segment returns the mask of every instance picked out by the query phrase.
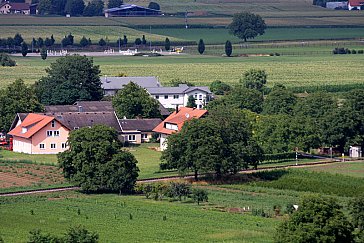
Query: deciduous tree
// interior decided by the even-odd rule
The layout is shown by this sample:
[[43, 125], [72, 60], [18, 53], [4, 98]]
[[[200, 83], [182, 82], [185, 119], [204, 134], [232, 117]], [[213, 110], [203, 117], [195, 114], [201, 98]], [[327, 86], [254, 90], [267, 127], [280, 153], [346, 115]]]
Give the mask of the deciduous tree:
[[72, 55], [59, 58], [46, 69], [48, 75], [40, 79], [35, 85], [37, 95], [39, 99], [43, 104], [50, 105], [72, 104], [78, 100], [100, 100], [103, 96], [103, 91], [101, 87], [100, 74], [99, 66], [93, 65], [93, 60], [86, 57], [87, 56]]
[[108, 3], [107, 7], [110, 8], [120, 7], [123, 3], [123, 1], [121, 0], [109, 0]]
[[214, 94], [218, 95], [222, 95], [226, 94], [231, 90], [231, 86], [219, 80], [214, 80], [210, 85], [210, 89]]
[[191, 94], [188, 98], [187, 104], [186, 107], [195, 108], [197, 107], [196, 100]]
[[122, 151], [117, 133], [114, 129], [101, 125], [97, 125], [91, 128], [86, 127], [72, 132], [69, 137], [68, 141], [70, 149], [62, 153], [58, 154], [58, 159], [60, 166], [63, 170], [65, 178], [66, 178], [76, 185], [80, 186], [85, 192], [112, 191], [120, 193], [131, 192], [135, 185], [139, 170], [137, 166], [137, 162], [133, 155], [128, 152]]
[[230, 34], [232, 34], [237, 37], [245, 41], [246, 42], [248, 38], [249, 39], [253, 39], [257, 36], [259, 35], [263, 35], [265, 33], [266, 25], [264, 21], [261, 17], [261, 16], [248, 12], [241, 12], [243, 13], [238, 13], [234, 14], [233, 18], [232, 23], [228, 26]]
[[263, 90], [263, 88], [267, 82], [267, 75], [265, 71], [260, 69], [251, 69], [245, 72], [244, 71], [243, 77], [240, 81], [245, 87], [251, 89], [255, 89], [261, 91]]
[[65, 11], [66, 13], [72, 15], [70, 16], [75, 16], [82, 15], [83, 12], [85, 7], [85, 4], [83, 0], [67, 0], [65, 7]]
[[264, 101], [263, 109], [263, 113], [268, 114], [292, 114], [293, 110], [294, 107], [297, 101], [297, 97], [294, 95], [292, 91], [288, 90], [282, 85], [275, 85], [270, 93], [269, 93]]
[[132, 82], [128, 83], [130, 84], [125, 85], [123, 89], [118, 91], [114, 97], [112, 102], [115, 110], [117, 114], [120, 118], [125, 117], [131, 119], [138, 117], [149, 118], [155, 118], [160, 117], [159, 105], [158, 101], [151, 97], [145, 89]]

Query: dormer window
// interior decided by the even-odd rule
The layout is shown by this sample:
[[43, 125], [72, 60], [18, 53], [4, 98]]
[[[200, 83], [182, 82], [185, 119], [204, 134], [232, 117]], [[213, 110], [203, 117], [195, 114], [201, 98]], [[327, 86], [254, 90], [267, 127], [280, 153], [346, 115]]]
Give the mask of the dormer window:
[[178, 130], [178, 126], [175, 124], [170, 123], [166, 122], [165, 124], [165, 128], [168, 129], [177, 131]]
[[23, 134], [27, 132], [29, 130], [25, 127], [22, 127], [22, 132]]
[[55, 126], [55, 121], [53, 121], [55, 120], [51, 121], [51, 127], [54, 128]]

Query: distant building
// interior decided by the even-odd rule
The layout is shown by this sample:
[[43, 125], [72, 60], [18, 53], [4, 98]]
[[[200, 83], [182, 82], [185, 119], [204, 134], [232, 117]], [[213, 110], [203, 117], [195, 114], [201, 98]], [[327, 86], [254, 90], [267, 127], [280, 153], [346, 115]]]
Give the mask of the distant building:
[[150, 141], [155, 133], [153, 130], [156, 126], [162, 122], [162, 120], [158, 118], [155, 118], [151, 119], [119, 119], [119, 123], [122, 130], [122, 141], [127, 142], [139, 144], [143, 142], [150, 142]]
[[348, 9], [351, 10], [364, 10], [364, 0], [349, 0], [348, 3]]
[[151, 95], [161, 103], [164, 107], [176, 109], [178, 107], [185, 107], [187, 104], [189, 96], [194, 96], [196, 104], [198, 109], [203, 109], [212, 98], [212, 93], [207, 86], [194, 86], [190, 87], [185, 84], [179, 84], [179, 87], [151, 87], [146, 88]]
[[0, 14], [20, 14], [29, 15], [30, 13], [30, 4], [26, 3], [16, 3], [4, 2], [0, 4]]
[[112, 8], [110, 9], [106, 9], [104, 12], [106, 18], [111, 17], [118, 17], [137, 16], [156, 16], [161, 15], [161, 11], [159, 10], [152, 9], [145, 7], [139, 6], [132, 4], [124, 4], [119, 7]]
[[206, 115], [207, 114], [207, 110], [201, 110], [193, 108], [183, 107], [181, 107], [170, 115], [166, 119], [153, 129], [153, 131], [160, 134], [160, 148], [163, 152], [167, 147], [167, 140], [168, 136], [181, 130], [185, 122], [192, 119], [198, 119]]
[[347, 1], [343, 1], [341, 2], [326, 2], [326, 8], [331, 9], [348, 9], [348, 3]]
[[161, 86], [159, 80], [155, 77], [151, 76], [149, 77], [103, 77], [101, 78], [102, 86], [104, 93], [105, 96], [111, 96], [115, 95], [117, 91], [123, 89], [124, 86], [131, 82], [133, 82], [143, 88], [155, 87], [159, 87]]
[[350, 146], [349, 152], [349, 156], [353, 158], [359, 158], [363, 157], [362, 150], [361, 146]]

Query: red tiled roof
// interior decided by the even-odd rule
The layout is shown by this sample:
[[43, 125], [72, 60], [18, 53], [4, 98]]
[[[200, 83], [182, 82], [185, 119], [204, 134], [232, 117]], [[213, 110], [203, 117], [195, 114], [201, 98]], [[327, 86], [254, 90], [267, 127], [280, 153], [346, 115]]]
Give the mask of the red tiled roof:
[[185, 121], [195, 118], [197, 119], [200, 118], [207, 113], [207, 110], [203, 110], [192, 108], [184, 107], [180, 107], [178, 113], [174, 112], [155, 128], [154, 127], [153, 131], [158, 133], [169, 134], [169, 135], [177, 131], [165, 128], [165, 123], [170, 123], [174, 124], [178, 126], [178, 130], [182, 130], [181, 129]]
[[364, 5], [364, 0], [349, 0], [350, 7], [351, 6], [356, 7], [354, 6], [360, 7], [358, 6]]
[[[8, 133], [9, 135], [26, 138], [30, 138], [31, 137], [40, 130], [48, 124], [53, 120], [56, 119], [53, 117], [30, 113], [19, 126], [16, 127]], [[23, 134], [23, 128], [24, 128], [28, 129]]]

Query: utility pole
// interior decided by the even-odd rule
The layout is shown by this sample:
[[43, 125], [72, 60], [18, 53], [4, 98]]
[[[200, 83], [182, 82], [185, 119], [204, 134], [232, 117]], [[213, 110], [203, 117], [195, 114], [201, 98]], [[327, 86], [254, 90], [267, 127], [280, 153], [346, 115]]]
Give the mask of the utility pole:
[[187, 20], [188, 14], [187, 9], [185, 12], [185, 28], [188, 29], [188, 24]]
[[120, 34], [118, 40], [119, 52], [121, 51], [121, 41]]

